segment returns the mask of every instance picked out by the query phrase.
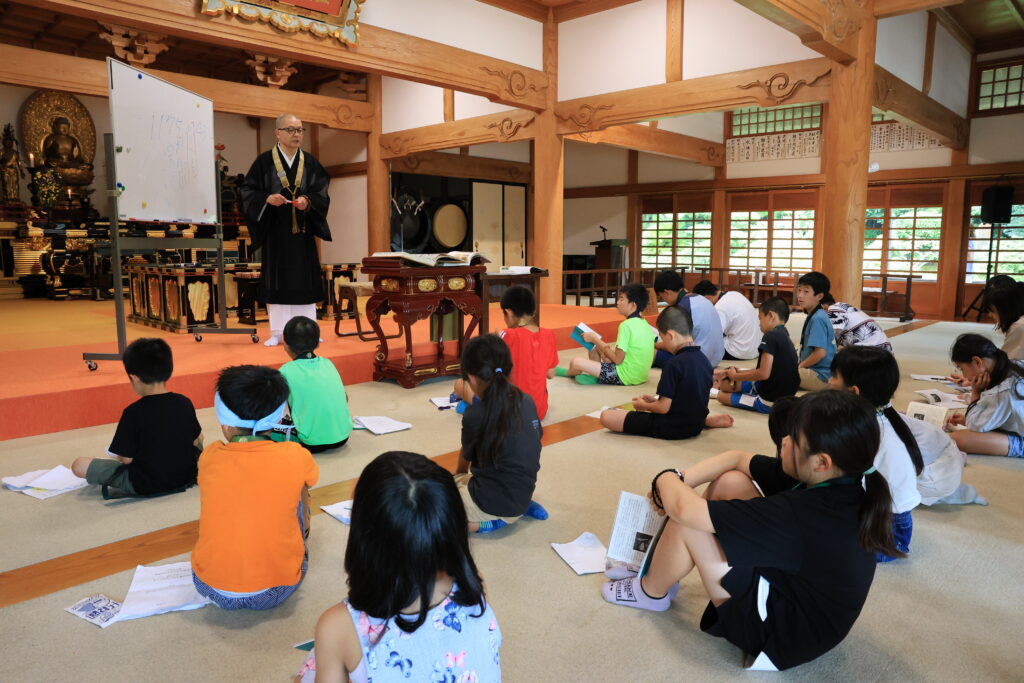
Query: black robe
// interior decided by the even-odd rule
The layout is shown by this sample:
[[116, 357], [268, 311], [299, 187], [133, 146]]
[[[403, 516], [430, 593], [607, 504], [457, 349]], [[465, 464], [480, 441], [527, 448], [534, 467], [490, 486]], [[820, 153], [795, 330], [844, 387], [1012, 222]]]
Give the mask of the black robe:
[[[253, 247], [262, 249], [261, 281], [266, 302], [274, 304], [307, 304], [320, 302], [323, 298], [320, 264], [314, 237], [332, 240], [326, 217], [330, 200], [327, 191], [329, 177], [319, 162], [307, 152], [303, 152], [304, 168], [302, 183], [295, 196], [307, 196], [310, 205], [305, 211], [295, 210], [300, 233], [292, 232], [292, 204], [275, 207], [265, 203], [270, 194], [279, 193], [291, 200], [291, 194], [283, 189], [274, 164], [271, 150], [259, 155], [250, 168], [240, 188], [242, 202]], [[294, 186], [298, 157], [297, 153], [290, 168], [285, 154], [280, 156], [290, 184]]]

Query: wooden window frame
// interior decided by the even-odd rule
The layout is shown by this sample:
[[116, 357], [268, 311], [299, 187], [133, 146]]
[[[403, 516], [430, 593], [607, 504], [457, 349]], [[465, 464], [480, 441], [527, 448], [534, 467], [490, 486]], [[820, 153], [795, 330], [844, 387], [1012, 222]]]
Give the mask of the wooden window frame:
[[[670, 268], [674, 270], [683, 267], [691, 270], [712, 266], [712, 211], [681, 211], [674, 207], [671, 213], [644, 213], [641, 206], [640, 223], [640, 267]], [[662, 253], [643, 254], [645, 234], [644, 223], [658, 222], [657, 239], [665, 239], [659, 234], [665, 232], [664, 224], [671, 224], [670, 251], [669, 263], [662, 262]], [[699, 239], [707, 239], [706, 264], [694, 264], [697, 248], [703, 251], [704, 247], [697, 247], [695, 243]], [[680, 242], [688, 238], [692, 244], [688, 247], [688, 262], [681, 258]], [[644, 216], [659, 216], [655, 221], [645, 220]], [[668, 215], [672, 216], [671, 221], [664, 221], [659, 217]], [[697, 223], [706, 223], [708, 228], [696, 228]], [[645, 258], [654, 256], [654, 263], [645, 262]], [[706, 233], [706, 237], [697, 236], [698, 231]], [[659, 250], [665, 248], [657, 245], [653, 249]], [[706, 219], [699, 217], [706, 214]], [[690, 218], [680, 218], [686, 215]], [[706, 258], [701, 253], [700, 258]]]
[[[820, 205], [820, 193], [813, 205], [802, 208], [795, 208], [784, 201], [780, 202], [779, 197], [789, 192], [767, 191], [767, 206], [763, 209], [735, 209], [731, 203], [727, 206], [727, 214], [724, 221], [726, 231], [724, 265], [731, 270], [776, 270], [782, 272], [810, 271], [814, 269], [818, 256], [817, 252], [818, 220]], [[785, 238], [778, 238], [775, 232], [786, 230], [775, 225], [778, 223], [790, 223], [799, 220], [813, 220], [810, 252], [806, 257], [800, 256], [809, 260], [809, 266], [793, 266], [794, 255], [792, 243], [793, 237]], [[759, 221], [763, 220], [767, 223], [766, 232], [765, 265], [750, 265], [749, 224], [752, 220]], [[740, 229], [748, 231], [747, 253], [742, 264], [734, 263], [732, 254], [733, 228], [734, 220], [748, 221], [748, 227]], [[778, 266], [775, 262], [776, 239], [789, 242], [787, 259], [788, 265], [783, 267]], [[766, 218], [750, 219], [751, 213], [764, 213]], [[810, 212], [812, 217], [797, 218], [797, 212]], [[736, 213], [747, 213], [747, 218], [733, 219]], [[778, 217], [778, 213], [790, 213], [791, 217]], [[795, 229], [795, 222], [790, 229]], [[752, 258], [761, 259], [760, 255]]]
[[[998, 116], [1024, 112], [1024, 56], [1009, 58], [976, 63], [971, 81], [971, 117], [977, 117]], [[1019, 104], [1014, 106], [983, 110], [979, 109], [980, 91], [983, 84], [981, 80], [982, 72], [991, 69], [996, 69], [1004, 67], [1021, 66], [1022, 70], [1020, 97]]]
[[[968, 218], [965, 233], [964, 240], [967, 247], [964, 256], [963, 285], [984, 285], [986, 281], [984, 272], [971, 272], [969, 269], [972, 262], [982, 266], [987, 266], [987, 260], [971, 261], [971, 252], [984, 253], [987, 258], [988, 248], [981, 250], [970, 250], [971, 231], [978, 228], [991, 230], [992, 224], [972, 225], [973, 218], [980, 217], [981, 205], [968, 202]], [[1005, 237], [997, 236], [995, 240], [997, 246], [992, 250], [995, 258], [993, 271], [987, 277], [991, 277], [1000, 274], [999, 266], [1010, 264], [1024, 265], [1024, 249], [1001, 249], [1000, 247]], [[1013, 204], [1011, 223], [1000, 227], [1005, 228], [1012, 228], [1024, 231], [1024, 202]], [[1004, 261], [1000, 257], [1004, 254], [1021, 254], [1022, 261]], [[1002, 272], [1019, 280], [1024, 276], [1024, 268], [1021, 273]], [[1021, 225], [1012, 225], [1013, 216], [1019, 218]], [[970, 276], [976, 276], [981, 278], [979, 282], [969, 281]], [[992, 240], [991, 233], [987, 241]]]
[[[823, 130], [822, 125], [825, 114], [825, 108], [824, 103], [809, 103], [794, 105], [783, 105], [775, 107], [745, 107], [727, 112], [726, 123], [726, 139], [774, 135], [798, 132], [806, 132], [818, 130]], [[808, 117], [800, 116], [798, 120], [818, 118], [818, 126], [784, 130], [779, 130], [764, 132], [757, 132], [741, 134], [734, 134], [734, 117], [738, 111], [743, 114], [743, 110], [754, 109], [766, 113], [766, 119], [768, 114], [773, 114], [777, 112], [790, 111], [805, 107], [818, 107], [817, 115], [812, 114]]]
[[[868, 229], [866, 221], [873, 218], [882, 220], [882, 241], [879, 247], [880, 254], [877, 260], [880, 266], [877, 272], [901, 275], [918, 274], [922, 275], [922, 282], [931, 283], [938, 283], [941, 269], [943, 255], [942, 238], [946, 225], [945, 207], [943, 203], [936, 204], [914, 203], [909, 207], [906, 202], [894, 204], [890, 192], [886, 191], [884, 206], [868, 204], [865, 214], [864, 240]], [[914, 233], [910, 238], [911, 244], [910, 252], [923, 251], [915, 248], [919, 240], [915, 232], [920, 229], [937, 229], [940, 235], [935, 238], [920, 238], [921, 241], [933, 241], [937, 243], [935, 263], [935, 272], [914, 270], [915, 262], [913, 258], [908, 261], [909, 265], [906, 269], [891, 268], [892, 231], [907, 228], [892, 227], [892, 220], [905, 220], [905, 217], [892, 215], [893, 210], [914, 208], [913, 220], [915, 224], [911, 229]], [[937, 219], [941, 224], [936, 228], [917, 227], [916, 222], [920, 219]], [[917, 210], [938, 208], [941, 216], [917, 216]], [[862, 262], [866, 263], [868, 259], [866, 253], [868, 245], [865, 241], [862, 247], [861, 256]], [[877, 217], [868, 216], [869, 211], [882, 209], [882, 216]], [[874, 269], [864, 268], [868, 274], [875, 273]], [[905, 263], [897, 259], [896, 263]]]

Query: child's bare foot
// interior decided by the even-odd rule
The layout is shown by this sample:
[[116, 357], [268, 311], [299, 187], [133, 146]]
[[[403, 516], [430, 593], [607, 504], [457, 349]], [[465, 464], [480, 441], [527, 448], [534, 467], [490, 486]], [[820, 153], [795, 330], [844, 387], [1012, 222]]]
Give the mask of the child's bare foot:
[[709, 414], [705, 420], [705, 428], [727, 428], [732, 426], [734, 421], [732, 416], [725, 414]]

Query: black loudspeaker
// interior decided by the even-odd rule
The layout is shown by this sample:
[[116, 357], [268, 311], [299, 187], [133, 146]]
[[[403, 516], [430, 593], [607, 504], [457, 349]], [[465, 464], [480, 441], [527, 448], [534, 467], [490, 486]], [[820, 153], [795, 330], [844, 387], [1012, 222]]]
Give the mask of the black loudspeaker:
[[1010, 223], [1013, 203], [1013, 186], [993, 186], [983, 190], [981, 210], [981, 219], [984, 223], [1002, 225]]

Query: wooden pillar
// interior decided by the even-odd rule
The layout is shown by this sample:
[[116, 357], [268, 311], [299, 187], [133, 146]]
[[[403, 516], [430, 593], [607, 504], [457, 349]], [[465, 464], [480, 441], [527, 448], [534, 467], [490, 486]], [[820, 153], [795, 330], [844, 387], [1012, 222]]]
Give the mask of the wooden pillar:
[[822, 271], [830, 278], [834, 297], [858, 307], [861, 305], [863, 264], [862, 259], [867, 189], [873, 89], [876, 22], [872, 15], [873, 1], [869, 0], [864, 5], [863, 22], [858, 36], [857, 59], [847, 67], [832, 61], [831, 81], [830, 118], [824, 134], [823, 170], [825, 177], [823, 204], [824, 214], [821, 233], [822, 251]]
[[729, 229], [730, 223], [727, 210], [726, 193], [725, 189], [715, 189], [712, 194], [712, 232], [711, 267], [723, 268], [729, 266]]
[[[629, 247], [629, 261], [626, 265], [633, 268], [640, 267], [641, 243], [641, 231], [640, 227], [641, 199], [638, 194], [628, 194], [627, 199], [627, 240]], [[639, 151], [629, 149], [627, 159], [627, 184], [634, 185], [639, 182]]]
[[957, 313], [959, 284], [963, 281], [964, 275], [961, 263], [961, 240], [968, 224], [966, 201], [967, 184], [964, 178], [955, 178], [948, 182], [945, 189], [939, 265], [937, 284], [939, 291], [939, 306], [938, 317], [943, 320], [956, 320]]
[[389, 172], [387, 164], [382, 158], [380, 142], [382, 117], [381, 92], [382, 79], [380, 75], [370, 74], [367, 78], [367, 91], [368, 99], [373, 108], [373, 128], [367, 139], [367, 186], [368, 250], [369, 254], [379, 251], [390, 251], [390, 191]]
[[533, 152], [533, 188], [534, 192], [533, 213], [533, 231], [530, 236], [532, 265], [549, 270], [549, 277], [541, 280], [540, 304], [560, 304], [562, 292], [563, 223], [564, 181], [564, 143], [558, 132], [554, 109], [557, 99], [557, 25], [554, 20], [553, 11], [549, 9], [543, 30], [543, 65], [549, 80], [545, 92], [547, 108], [536, 116]]

